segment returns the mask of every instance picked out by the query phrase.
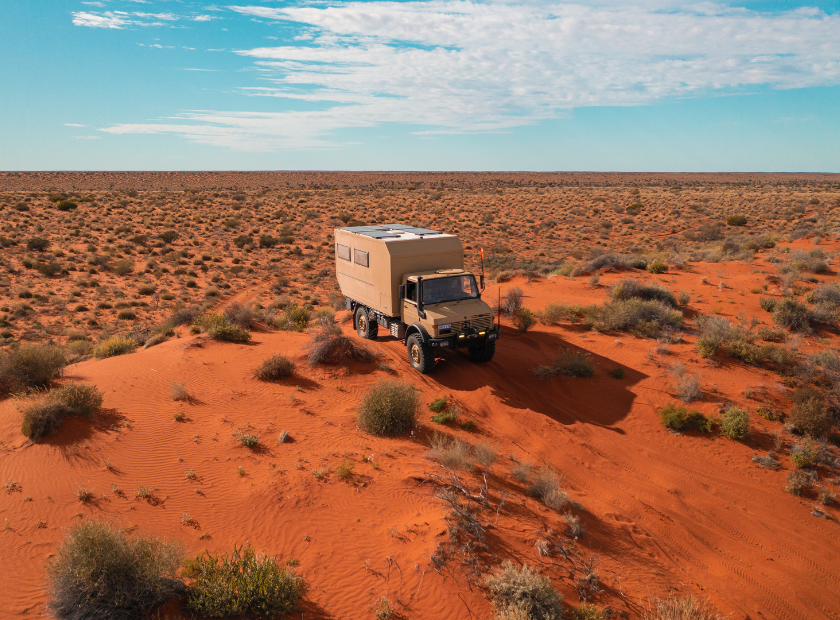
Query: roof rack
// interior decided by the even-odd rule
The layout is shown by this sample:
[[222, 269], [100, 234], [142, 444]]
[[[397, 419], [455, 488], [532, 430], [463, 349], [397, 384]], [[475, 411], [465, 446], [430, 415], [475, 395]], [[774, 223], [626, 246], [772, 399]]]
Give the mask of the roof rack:
[[370, 237], [376, 239], [400, 238], [403, 234], [409, 234], [419, 236], [438, 235], [443, 234], [439, 231], [400, 224], [384, 224], [386, 225], [346, 227], [339, 229], [345, 231]]

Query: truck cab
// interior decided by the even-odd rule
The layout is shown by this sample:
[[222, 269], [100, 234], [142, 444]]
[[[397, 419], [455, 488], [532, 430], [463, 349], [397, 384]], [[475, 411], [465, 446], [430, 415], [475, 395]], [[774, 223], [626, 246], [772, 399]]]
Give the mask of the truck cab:
[[336, 274], [348, 308], [353, 312], [354, 324], [360, 337], [373, 340], [378, 336], [378, 326], [386, 327], [391, 335], [405, 342], [409, 361], [415, 369], [427, 374], [434, 368], [436, 352], [446, 348], [466, 348], [473, 362], [489, 362], [493, 357], [499, 330], [494, 324], [493, 310], [481, 299], [483, 276], [477, 277], [464, 269], [462, 247], [457, 237], [436, 231], [397, 224], [336, 229]]

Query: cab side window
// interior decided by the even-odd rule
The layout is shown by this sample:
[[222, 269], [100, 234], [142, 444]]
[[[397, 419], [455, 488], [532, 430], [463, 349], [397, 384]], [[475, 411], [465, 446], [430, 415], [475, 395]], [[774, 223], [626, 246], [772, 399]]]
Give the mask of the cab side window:
[[418, 302], [417, 301], [417, 283], [409, 281], [406, 284], [406, 299], [414, 303]]

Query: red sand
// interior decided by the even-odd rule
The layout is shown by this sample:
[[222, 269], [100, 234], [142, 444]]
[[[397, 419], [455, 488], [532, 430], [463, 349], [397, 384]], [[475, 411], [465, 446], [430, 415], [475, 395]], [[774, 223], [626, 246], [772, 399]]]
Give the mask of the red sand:
[[[483, 439], [501, 448], [489, 482], [494, 503], [503, 489], [511, 493], [491, 534], [491, 552], [497, 559], [536, 562], [534, 544], [538, 531], [565, 529], [563, 518], [527, 496], [511, 476], [509, 454], [522, 461], [551, 464], [566, 474], [570, 498], [583, 504], [581, 550], [598, 555], [604, 592], [595, 603], [636, 617], [650, 595], [700, 593], [733, 618], [840, 618], [840, 535], [835, 508], [827, 520], [809, 515], [810, 502], [783, 491], [789, 458], [780, 472], [758, 469], [749, 457], [770, 447], [769, 430], [780, 427], [753, 414], [754, 432], [744, 444], [716, 436], [672, 435], [659, 424], [654, 409], [674, 400], [668, 368], [676, 359], [701, 372], [706, 399], [695, 406], [709, 414], [722, 402], [738, 402], [755, 409], [742, 390], [762, 386], [768, 399], [783, 399], [785, 390], [773, 373], [733, 364], [713, 368], [696, 356], [692, 342], [672, 345], [669, 353], [649, 355], [655, 341], [541, 325], [522, 335], [505, 323], [494, 362], [481, 366], [449, 351], [432, 376], [421, 376], [408, 366], [401, 343], [386, 337], [374, 345], [393, 372], [366, 365], [326, 370], [305, 365], [305, 334], [255, 332], [252, 345], [224, 344], [186, 335], [146, 350], [102, 361], [90, 360], [69, 367], [66, 379], [96, 384], [105, 394], [106, 413], [93, 422], [71, 418], [55, 436], [31, 445], [19, 434], [20, 415], [11, 400], [0, 404], [3, 476], [19, 482], [20, 491], [0, 494], [0, 516], [8, 522], [0, 549], [2, 617], [41, 615], [45, 610], [44, 567], [69, 525], [83, 518], [107, 518], [188, 543], [190, 551], [225, 551], [246, 540], [265, 553], [297, 558], [310, 586], [304, 618], [368, 618], [372, 600], [386, 594], [408, 618], [488, 617], [491, 608], [479, 588], [469, 585], [455, 560], [439, 573], [430, 567], [429, 555], [446, 539], [442, 508], [417, 480], [434, 465], [424, 457], [431, 424], [423, 411], [420, 429], [411, 437], [377, 439], [357, 430], [354, 411], [367, 387], [383, 377], [402, 377], [420, 388], [424, 403], [447, 393], [478, 426], [477, 432], [443, 429], [475, 443]], [[758, 315], [757, 296], [740, 297], [741, 291], [763, 281], [751, 266], [728, 263], [658, 276], [673, 290], [691, 290], [693, 310], [707, 313], [715, 303], [730, 317], [743, 309]], [[549, 301], [602, 302], [604, 290], [559, 277], [530, 284], [517, 280], [501, 287], [522, 286], [528, 307], [541, 308]], [[533, 367], [548, 362], [561, 344], [590, 350], [598, 367], [595, 378], [558, 378], [545, 383], [533, 378]], [[280, 352], [298, 362], [299, 377], [277, 383], [262, 383], [251, 376], [261, 359]], [[356, 484], [340, 481], [334, 474], [318, 481], [310, 470], [335, 467], [349, 459], [355, 461]], [[258, 452], [242, 447], [232, 435], [246, 425], [262, 438]], [[184, 382], [195, 401], [185, 404], [170, 400], [172, 382]], [[578, 602], [569, 581], [556, 571], [549, 573], [569, 604]], [[87, 506], [74, 497], [78, 485], [85, 485], [100, 498]], [[133, 498], [139, 485], [154, 486], [156, 502]], [[731, 288], [724, 291], [699, 283], [704, 275], [715, 285], [720, 270]], [[619, 365], [627, 371], [621, 381], [606, 374]], [[285, 428], [295, 441], [279, 445], [277, 437]], [[198, 480], [185, 480], [185, 470], [195, 470]], [[187, 413], [182, 423], [171, 417], [178, 410]], [[182, 525], [183, 512], [191, 516], [194, 525]], [[112, 484], [123, 489], [124, 497], [111, 493]], [[601, 284], [623, 276], [608, 273]], [[360, 459], [369, 455], [378, 470]], [[497, 298], [493, 284], [484, 295]]]

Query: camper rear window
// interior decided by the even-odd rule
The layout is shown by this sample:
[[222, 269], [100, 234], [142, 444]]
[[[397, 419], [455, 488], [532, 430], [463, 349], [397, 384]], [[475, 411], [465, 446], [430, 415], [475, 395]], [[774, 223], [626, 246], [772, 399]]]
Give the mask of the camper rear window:
[[354, 250], [354, 262], [359, 265], [365, 267], [369, 267], [369, 256], [368, 252], [363, 251], [359, 250]]
[[342, 244], [337, 244], [337, 252], [338, 258], [349, 261], [350, 259], [350, 247]]

